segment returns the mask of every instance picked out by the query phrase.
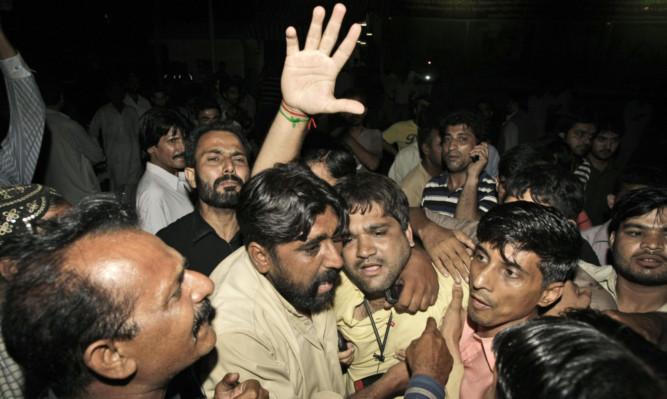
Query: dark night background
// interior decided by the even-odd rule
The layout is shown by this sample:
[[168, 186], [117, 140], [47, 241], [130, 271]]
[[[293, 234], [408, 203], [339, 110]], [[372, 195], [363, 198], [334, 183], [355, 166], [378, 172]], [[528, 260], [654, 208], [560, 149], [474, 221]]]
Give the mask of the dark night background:
[[[483, 94], [494, 98], [502, 108], [502, 95], [513, 89], [529, 93], [543, 87], [555, 89], [572, 88], [576, 104], [615, 113], [643, 87], [654, 104], [654, 116], [662, 115], [667, 79], [667, 0], [552, 1], [540, 0], [348, 0], [345, 31], [351, 22], [367, 22], [360, 40], [365, 42], [352, 57], [354, 64], [376, 68], [384, 73], [395, 72], [407, 66], [421, 75], [447, 74], [457, 105], [474, 105], [475, 98]], [[265, 62], [280, 68], [284, 54], [284, 29], [290, 25], [296, 26], [302, 40], [305, 35], [313, 7], [320, 4], [330, 11], [335, 1], [287, 0], [283, 1], [175, 0], [68, 0], [60, 1], [14, 0], [13, 10], [1, 15], [6, 34], [37, 74], [55, 76], [67, 82], [67, 101], [84, 124], [104, 101], [104, 85], [110, 79], [133, 71], [141, 76], [143, 89], [148, 90], [163, 77], [189, 73], [197, 83], [207, 81], [219, 60], [226, 60], [230, 74], [259, 76]], [[211, 25], [215, 44], [211, 44]]]

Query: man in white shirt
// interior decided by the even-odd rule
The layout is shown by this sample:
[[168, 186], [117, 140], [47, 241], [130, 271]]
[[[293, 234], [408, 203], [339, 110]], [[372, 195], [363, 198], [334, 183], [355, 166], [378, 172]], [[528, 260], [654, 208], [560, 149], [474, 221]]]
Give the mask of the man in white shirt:
[[152, 108], [150, 102], [144, 97], [139, 94], [140, 88], [140, 83], [139, 79], [135, 74], [131, 74], [128, 79], [127, 84], [127, 92], [123, 100], [124, 104], [128, 105], [136, 110], [139, 117], [143, 116], [143, 114]]
[[104, 152], [95, 138], [89, 136], [81, 125], [62, 112], [64, 101], [62, 87], [58, 82], [52, 82], [42, 89], [47, 108], [46, 113], [47, 126], [50, 132], [50, 143], [48, 164], [45, 175], [45, 184], [57, 190], [73, 206], [86, 196], [100, 191], [100, 186], [92, 165], [105, 161]]
[[167, 109], [151, 109], [140, 119], [139, 130], [139, 140], [143, 158], [146, 160], [146, 170], [139, 182], [136, 200], [137, 211], [140, 217], [140, 224], [142, 229], [153, 234], [178, 219], [195, 210], [188, 196], [189, 188], [182, 172], [185, 166], [185, 159], [184, 136], [186, 132], [186, 122], [177, 112]]

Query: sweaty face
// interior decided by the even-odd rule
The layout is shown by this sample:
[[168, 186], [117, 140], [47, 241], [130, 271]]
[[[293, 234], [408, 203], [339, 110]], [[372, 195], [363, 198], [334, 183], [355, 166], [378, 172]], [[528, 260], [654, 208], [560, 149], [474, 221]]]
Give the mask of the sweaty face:
[[350, 214], [349, 235], [344, 242], [343, 255], [345, 270], [350, 279], [365, 295], [370, 296], [381, 294], [393, 285], [409, 258], [411, 249], [412, 233], [409, 227], [407, 231], [403, 231], [398, 221], [390, 215], [384, 216], [382, 207], [373, 201], [372, 208], [363, 214], [359, 211]]
[[610, 238], [614, 262], [614, 267], [620, 277], [638, 285], [655, 286], [667, 284], [667, 208], [663, 206], [661, 210], [656, 209], [644, 215], [631, 218], [621, 223], [617, 231], [611, 233]]
[[582, 157], [588, 153], [591, 145], [591, 139], [596, 130], [596, 126], [594, 124], [584, 123], [576, 123], [563, 137], [575, 155]]
[[184, 138], [180, 129], [171, 128], [167, 134], [161, 137], [157, 144], [149, 148], [148, 152], [150, 156], [150, 161], [154, 164], [164, 169], [170, 173], [175, 174], [185, 167]]
[[590, 150], [592, 156], [599, 160], [604, 161], [608, 160], [615, 154], [620, 142], [620, 135], [611, 131], [600, 131], [593, 140]]
[[469, 155], [470, 151], [474, 148], [477, 143], [473, 132], [466, 125], [460, 124], [453, 126], [447, 126], [445, 135], [442, 142], [443, 148], [443, 160], [447, 168], [450, 173], [459, 173], [464, 172], [472, 161]]
[[222, 131], [212, 131], [203, 135], [198, 142], [195, 155], [196, 159], [196, 170], [186, 167], [186, 176], [190, 184], [197, 189], [201, 201], [214, 207], [223, 208], [235, 208], [242, 185], [249, 179], [250, 170], [244, 146], [239, 138], [233, 133]]
[[504, 250], [506, 261], [501, 255], [500, 251], [487, 243], [480, 243], [475, 250], [470, 268], [470, 300], [468, 306], [468, 315], [478, 326], [478, 333], [484, 337], [490, 337], [506, 327], [535, 317], [539, 313], [537, 309], [544, 292], [542, 285], [542, 274], [538, 267], [539, 258], [535, 253], [526, 251], [514, 252], [514, 245], [507, 245]]
[[209, 125], [220, 121], [221, 117], [221, 111], [217, 108], [211, 108], [200, 111], [195, 120], [195, 124], [198, 126]]
[[272, 264], [267, 276], [281, 295], [298, 310], [310, 313], [316, 313], [325, 309], [331, 305], [334, 297], [334, 289], [343, 260], [340, 255], [342, 244], [339, 238], [333, 236], [338, 226], [339, 220], [331, 208], [327, 207], [325, 212], [317, 216], [308, 236], [305, 241], [298, 241], [277, 245], [271, 257]]
[[214, 347], [216, 336], [209, 323], [213, 311], [207, 298], [213, 291], [213, 282], [202, 274], [185, 269], [185, 260], [178, 252], [167, 246], [155, 236], [136, 230], [128, 230], [84, 239], [77, 243], [78, 254], [86, 261], [84, 267], [89, 270], [90, 278], [119, 296], [125, 295], [136, 298], [130, 319], [138, 326], [138, 334], [131, 340], [118, 342], [122, 354], [137, 361], [138, 370], [134, 379], [137, 383], [145, 381], [154, 383], [171, 377], [207, 353]]

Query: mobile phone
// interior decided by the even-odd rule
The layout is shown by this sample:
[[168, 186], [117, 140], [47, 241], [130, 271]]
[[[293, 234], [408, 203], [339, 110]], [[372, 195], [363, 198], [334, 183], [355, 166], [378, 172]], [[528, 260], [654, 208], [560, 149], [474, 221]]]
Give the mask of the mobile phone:
[[387, 302], [388, 302], [393, 305], [394, 304], [398, 302], [403, 286], [402, 284], [395, 284], [385, 291], [385, 295]]
[[480, 158], [479, 155], [475, 155], [471, 156], [472, 163], [473, 162], [477, 162], [479, 159]]

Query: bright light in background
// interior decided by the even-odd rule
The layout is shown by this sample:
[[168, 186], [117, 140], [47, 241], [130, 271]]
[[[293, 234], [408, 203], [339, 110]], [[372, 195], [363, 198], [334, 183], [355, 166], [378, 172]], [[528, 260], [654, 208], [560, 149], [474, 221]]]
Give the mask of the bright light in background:
[[358, 44], [362, 46], [365, 46], [367, 43], [363, 41], [357, 41]]
[[369, 32], [365, 34], [367, 35], [365, 36], [373, 36], [373, 33]]
[[429, 80], [431, 80], [431, 76], [429, 75], [425, 75], [424, 79], [428, 81]]
[[361, 21], [360, 26], [365, 27], [367, 26], [367, 22], [363, 21], [365, 22], [362, 22]]
[[430, 65], [433, 63], [430, 61], [428, 61], [427, 64]]

